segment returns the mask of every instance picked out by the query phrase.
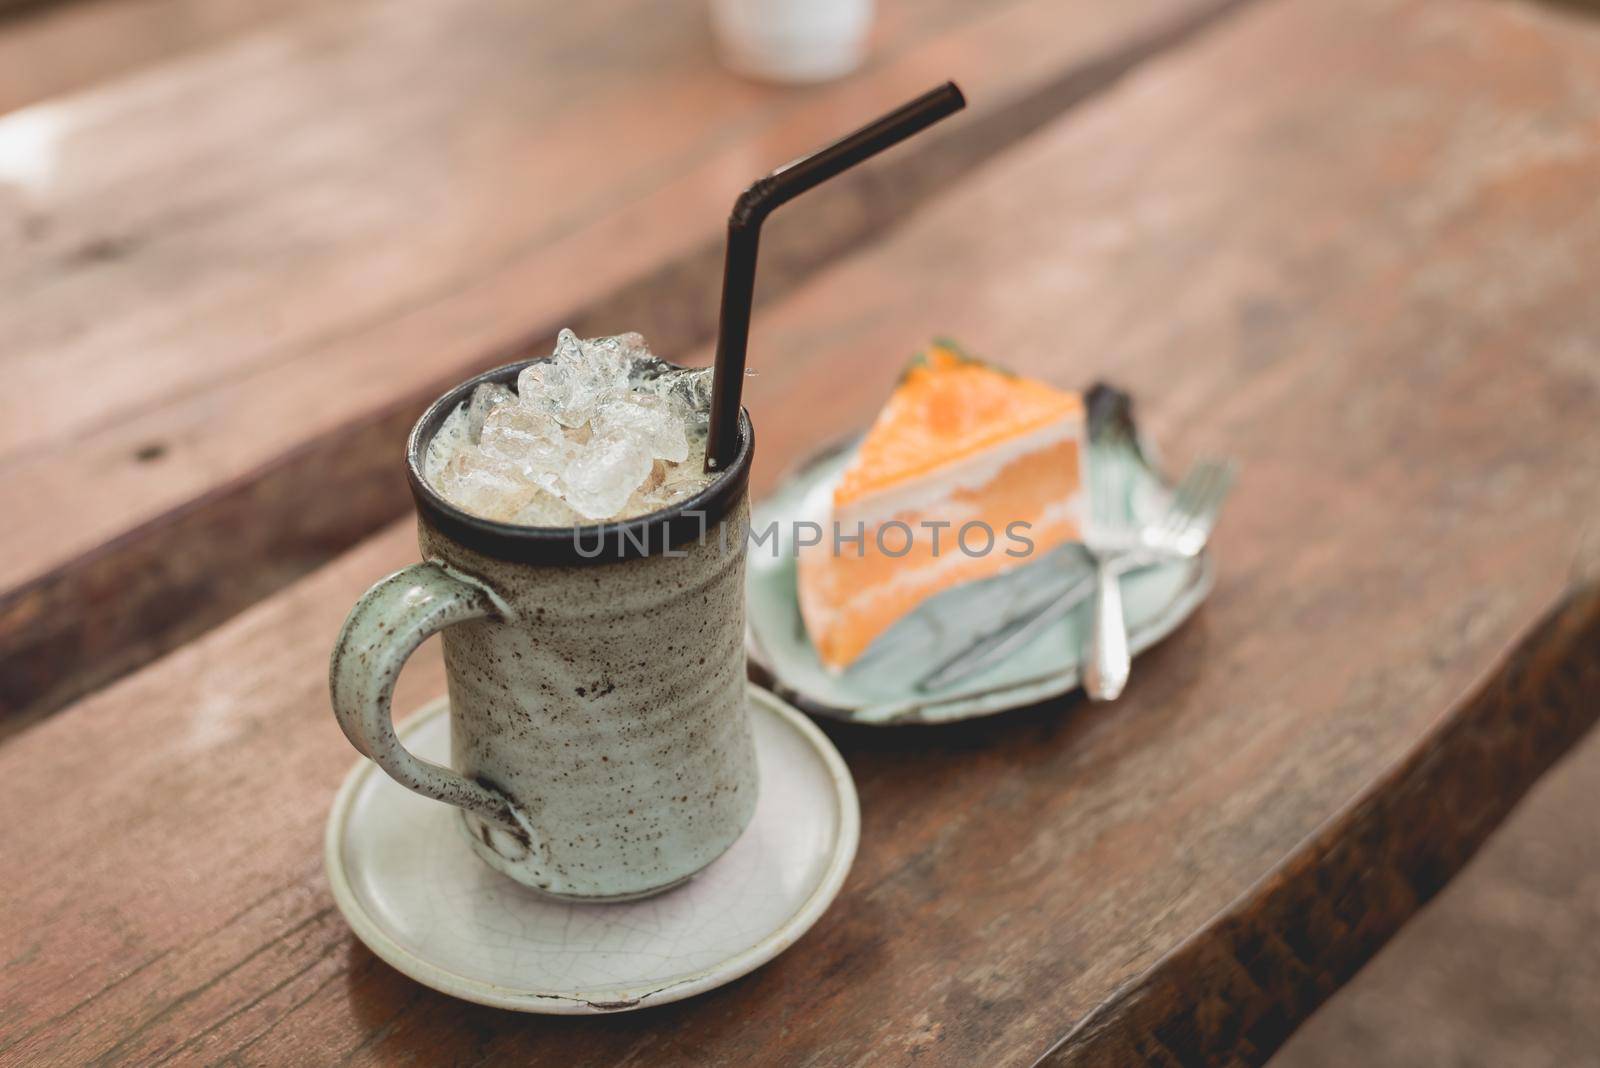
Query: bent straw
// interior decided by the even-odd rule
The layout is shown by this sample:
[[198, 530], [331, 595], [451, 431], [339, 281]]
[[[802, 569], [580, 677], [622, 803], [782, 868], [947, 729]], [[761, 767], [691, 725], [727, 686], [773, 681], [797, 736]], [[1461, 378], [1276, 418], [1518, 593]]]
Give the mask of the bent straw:
[[827, 146], [788, 164], [755, 182], [737, 199], [729, 218], [718, 337], [715, 359], [706, 471], [722, 470], [733, 461], [738, 448], [738, 426], [753, 297], [760, 226], [773, 210], [804, 192], [917, 133], [966, 106], [965, 99], [954, 82], [948, 82]]

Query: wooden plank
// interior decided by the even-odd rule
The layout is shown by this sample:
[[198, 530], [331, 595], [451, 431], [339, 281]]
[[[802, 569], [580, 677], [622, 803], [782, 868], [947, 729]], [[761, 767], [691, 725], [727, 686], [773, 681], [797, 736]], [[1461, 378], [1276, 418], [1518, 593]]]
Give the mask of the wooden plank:
[[1043, 1064], [1145, 1064], [1155, 1044], [1192, 1063], [1264, 1062], [1334, 989], [1345, 982], [1462, 867], [1530, 786], [1592, 726], [1600, 680], [1600, 583], [1592, 583], [1574, 593], [1520, 642], [1475, 693], [1425, 736], [1413, 752], [1197, 934], [1097, 1009], [1049, 1052]]
[[1600, 1021], [1591, 1008], [1600, 1001], [1600, 961], [1581, 948], [1600, 943], [1600, 915], [1589, 887], [1600, 858], [1600, 731], [1592, 731], [1540, 780], [1461, 873], [1334, 997], [1317, 1011], [1273, 1057], [1273, 1068], [1344, 1068], [1349, 1065], [1481, 1064], [1580, 1065], [1600, 1049]]
[[[1028, 1063], [1052, 1048], [1063, 1063], [1258, 1062], [1466, 858], [1541, 769], [1600, 715], [1600, 571], [1572, 565], [1581, 529], [1600, 503], [1600, 320], [1583, 267], [1600, 253], [1600, 30], [1547, 11], [1476, 0], [1283, 0], [1254, 7], [973, 176], [901, 230], [768, 309], [750, 397], [762, 440], [757, 483], [874, 408], [901, 355], [935, 329], [1067, 383], [1110, 374], [1131, 387], [1174, 459], [1221, 447], [1243, 459], [1244, 474], [1218, 533], [1221, 581], [1200, 615], [1141, 660], [1122, 702], [1094, 708], [1073, 699], [933, 731], [829, 727], [856, 776], [863, 807], [862, 849], [839, 902], [796, 948], [730, 987], [646, 1013], [586, 1020], [525, 1019], [436, 996], [380, 964], [342, 927], [317, 868], [321, 821], [350, 754], [325, 707], [323, 661], [345, 609], [366, 582], [415, 555], [402, 524], [195, 643], [0, 746], [0, 807], [29, 812], [0, 843], [9, 904], [0, 918], [0, 1061], [77, 1063], [95, 1057], [386, 1062], [420, 1051], [462, 1062], [537, 1059], [571, 1063]], [[402, 680], [408, 705], [439, 689], [439, 665], [427, 657]]]
[[[961, 78], [975, 102], [958, 123], [774, 222], [762, 269], [766, 298], [891, 224], [920, 199], [1231, 4], [1231, 0], [1139, 0], [1109, 12], [1065, 11], [1053, 1], [885, 3], [876, 61], [858, 79], [802, 93], [757, 86], [723, 74], [710, 55], [697, 8], [628, 0], [592, 5], [413, 0], [376, 7], [333, 8], [122, 87], [0, 120], [0, 137], [49, 133], [54, 173], [14, 201], [0, 200], [0, 244], [27, 254], [0, 258], [12, 306], [0, 328], [0, 509], [15, 518], [0, 530], [0, 654], [25, 665], [0, 690], [0, 711], [47, 708], [195, 633], [404, 511], [408, 503], [391, 461], [413, 416], [439, 388], [570, 322], [596, 331], [640, 327], [668, 354], [703, 344], [714, 325], [719, 229], [734, 194], [751, 177], [949, 75]], [[632, 46], [612, 39], [616, 21], [633, 23]]]
[[220, 4], [212, 0], [0, 0], [0, 115], [65, 93], [73, 92], [259, 28], [311, 6], [312, 0], [234, 0]]

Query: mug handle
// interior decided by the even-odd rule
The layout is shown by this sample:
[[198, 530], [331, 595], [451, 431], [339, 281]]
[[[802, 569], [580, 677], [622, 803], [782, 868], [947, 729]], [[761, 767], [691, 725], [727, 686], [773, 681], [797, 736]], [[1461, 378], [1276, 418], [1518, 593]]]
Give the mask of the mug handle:
[[330, 660], [330, 689], [335, 717], [349, 741], [399, 784], [419, 794], [466, 810], [512, 836], [525, 850], [534, 850], [531, 825], [499, 790], [447, 768], [415, 757], [401, 745], [393, 726], [391, 703], [394, 685], [406, 660], [425, 639], [450, 625], [476, 619], [508, 619], [512, 613], [502, 600], [484, 585], [431, 561], [406, 567], [373, 585], [354, 606], [341, 631]]

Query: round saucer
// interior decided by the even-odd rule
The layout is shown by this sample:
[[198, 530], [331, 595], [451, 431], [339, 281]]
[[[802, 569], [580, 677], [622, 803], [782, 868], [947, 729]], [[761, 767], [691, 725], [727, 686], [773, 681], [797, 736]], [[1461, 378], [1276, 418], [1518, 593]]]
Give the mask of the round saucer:
[[[783, 951], [809, 929], [837, 895], [855, 854], [859, 830], [858, 800], [849, 772], [834, 746], [808, 719], [766, 691], [750, 688], [750, 711], [760, 773], [759, 800], [749, 828], [722, 857], [681, 887], [644, 900], [619, 904], [572, 904], [541, 897], [490, 869], [469, 850], [454, 809], [404, 790], [364, 758], [352, 769], [333, 803], [326, 834], [325, 862], [334, 899], [361, 941], [397, 970], [436, 990], [477, 1003], [533, 1013], [580, 1014], [620, 1011], [678, 1000], [722, 985], [751, 971]], [[441, 697], [399, 728], [406, 746], [421, 758], [448, 763], [448, 701]]]

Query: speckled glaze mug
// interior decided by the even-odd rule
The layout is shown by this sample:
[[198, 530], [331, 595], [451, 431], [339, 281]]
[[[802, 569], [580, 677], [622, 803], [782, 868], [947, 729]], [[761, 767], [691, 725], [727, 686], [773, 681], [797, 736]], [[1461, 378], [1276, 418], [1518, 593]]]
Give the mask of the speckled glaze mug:
[[[331, 658], [330, 679], [335, 717], [352, 744], [404, 787], [459, 808], [471, 848], [490, 866], [526, 886], [567, 900], [631, 900], [676, 886], [712, 862], [734, 842], [754, 814], [758, 779], [745, 701], [744, 570], [752, 432], [743, 416], [739, 457], [717, 481], [681, 505], [632, 520], [579, 528], [529, 528], [481, 519], [452, 506], [427, 484], [422, 474], [427, 445], [447, 415], [482, 381], [513, 382], [526, 362], [498, 369], [458, 386], [432, 405], [411, 432], [406, 466], [418, 513], [422, 560], [377, 583], [361, 598], [346, 621]], [[441, 633], [451, 711], [452, 769], [419, 760], [396, 737], [389, 708], [395, 681], [408, 656], [433, 633]]]

